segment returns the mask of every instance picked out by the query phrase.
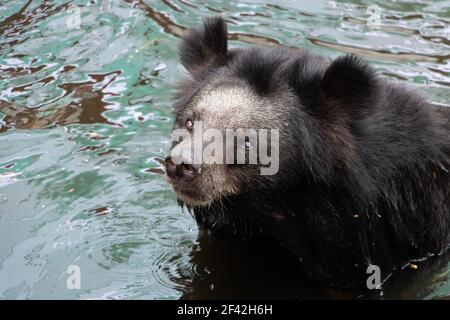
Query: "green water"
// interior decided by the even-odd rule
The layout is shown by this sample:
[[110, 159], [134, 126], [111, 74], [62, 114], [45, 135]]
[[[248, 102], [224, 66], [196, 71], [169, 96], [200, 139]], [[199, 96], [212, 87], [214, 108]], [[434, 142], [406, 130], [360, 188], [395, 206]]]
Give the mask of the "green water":
[[[142, 1], [0, 1], [0, 299], [91, 299], [156, 298], [160, 299], [234, 297], [313, 298], [435, 298], [450, 296], [449, 267], [446, 260], [418, 264], [418, 270], [405, 270], [394, 275], [384, 288], [383, 294], [331, 289], [299, 275], [288, 253], [268, 244], [210, 239], [207, 234], [199, 237], [196, 225], [189, 213], [182, 211], [164, 178], [158, 159], [164, 158], [168, 148], [172, 121], [171, 106], [172, 84], [185, 73], [177, 60], [176, 49], [183, 29], [199, 24], [203, 16], [222, 14], [228, 21], [233, 46], [258, 44], [299, 46], [331, 58], [347, 52], [354, 52], [366, 57], [384, 76], [413, 86], [428, 96], [430, 101], [448, 105], [450, 96], [450, 1], [376, 1], [381, 11], [380, 28], [367, 24], [370, 1], [212, 1], [182, 0]], [[67, 267], [77, 264], [81, 271], [81, 288], [72, 290], [67, 287]], [[73, 28], [70, 4], [78, 4], [81, 13], [80, 28]]]

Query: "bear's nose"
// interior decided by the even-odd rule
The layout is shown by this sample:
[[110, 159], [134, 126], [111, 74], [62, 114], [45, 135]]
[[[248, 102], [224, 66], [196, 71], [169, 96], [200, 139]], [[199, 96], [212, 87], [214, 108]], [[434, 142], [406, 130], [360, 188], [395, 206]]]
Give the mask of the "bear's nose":
[[191, 180], [195, 178], [198, 174], [199, 168], [199, 166], [194, 165], [185, 163], [183, 162], [180, 164], [175, 164], [170, 156], [168, 156], [165, 160], [165, 165], [167, 174], [170, 178], [175, 179]]

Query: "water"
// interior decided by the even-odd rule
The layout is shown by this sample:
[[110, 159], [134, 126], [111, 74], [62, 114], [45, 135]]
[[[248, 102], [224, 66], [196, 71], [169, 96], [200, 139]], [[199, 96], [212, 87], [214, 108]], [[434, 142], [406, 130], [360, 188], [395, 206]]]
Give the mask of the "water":
[[[300, 1], [214, 1], [180, 0], [150, 1], [72, 1], [81, 9], [80, 29], [75, 28], [74, 9], [65, 1], [0, 1], [0, 298], [15, 299], [41, 298], [90, 299], [156, 298], [160, 299], [242, 297], [300, 298], [450, 298], [450, 267], [445, 259], [418, 264], [419, 268], [396, 273], [380, 292], [336, 290], [310, 280], [299, 274], [290, 256], [281, 249], [269, 244], [216, 239], [200, 234], [192, 217], [177, 206], [175, 198], [161, 173], [160, 159], [166, 155], [172, 122], [171, 105], [172, 85], [184, 71], [177, 61], [176, 47], [183, 29], [199, 24], [202, 17], [221, 13], [228, 21], [233, 46], [256, 44], [299, 46], [331, 58], [347, 52], [363, 54], [385, 77], [411, 85], [428, 96], [435, 103], [448, 104], [450, 80], [450, 1], [379, 1], [381, 28], [374, 28], [367, 20], [378, 8], [366, 9], [376, 2]], [[69, 290], [66, 284], [69, 275], [65, 272], [70, 265], [78, 265], [81, 271], [81, 289]]]

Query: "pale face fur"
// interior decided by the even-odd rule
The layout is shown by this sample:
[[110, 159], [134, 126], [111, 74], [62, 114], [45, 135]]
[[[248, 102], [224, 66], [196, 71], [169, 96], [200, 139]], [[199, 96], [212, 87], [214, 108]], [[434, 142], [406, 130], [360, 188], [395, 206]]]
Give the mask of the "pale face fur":
[[[290, 103], [291, 96], [287, 94], [276, 97], [263, 97], [254, 92], [250, 87], [245, 85], [241, 86], [217, 81], [213, 81], [199, 90], [177, 114], [174, 129], [179, 129], [185, 127], [187, 121], [202, 121], [203, 131], [210, 128], [217, 129], [225, 133], [226, 129], [279, 129], [281, 146], [283, 140], [289, 140], [283, 134], [289, 120], [284, 118], [287, 112], [282, 112], [285, 103]], [[237, 194], [253, 187], [265, 179], [259, 175], [258, 165], [242, 164], [202, 164], [199, 175], [192, 181], [186, 182], [181, 179], [168, 178], [178, 198], [187, 204], [193, 206], [204, 206], [216, 200], [221, 200], [231, 195]], [[182, 147], [183, 141], [174, 146], [173, 150]], [[190, 135], [194, 140], [195, 133]]]

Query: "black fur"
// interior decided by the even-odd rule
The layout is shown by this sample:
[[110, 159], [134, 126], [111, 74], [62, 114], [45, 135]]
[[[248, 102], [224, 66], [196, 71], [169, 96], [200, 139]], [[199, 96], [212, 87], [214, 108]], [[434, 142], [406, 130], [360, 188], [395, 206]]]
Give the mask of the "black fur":
[[220, 18], [211, 18], [205, 20], [203, 29], [191, 29], [183, 38], [180, 48], [180, 58], [183, 65], [191, 72], [206, 67], [208, 63], [210, 63], [212, 59], [219, 59], [225, 56], [227, 49], [227, 27], [225, 22]]
[[325, 72], [321, 81], [321, 87], [325, 95], [329, 99], [335, 99], [341, 102], [350, 102], [355, 101], [356, 103], [360, 100], [364, 101], [366, 97], [371, 95], [374, 84], [374, 80], [375, 72], [371, 69], [369, 65], [360, 58], [354, 55], [348, 55], [338, 58], [332, 62]]
[[178, 92], [177, 114], [182, 114], [188, 107], [186, 103], [197, 91], [212, 80], [224, 78], [228, 82], [245, 83], [261, 96], [294, 97], [291, 103], [281, 105], [280, 117], [287, 113], [289, 135], [280, 151], [280, 171], [276, 176], [263, 177], [245, 169], [239, 173], [243, 184], [249, 186], [240, 193], [217, 201], [208, 206], [191, 208], [199, 224], [219, 234], [234, 235], [245, 238], [254, 235], [266, 235], [275, 238], [290, 249], [298, 259], [300, 268], [314, 278], [339, 286], [353, 286], [365, 283], [367, 265], [378, 264], [384, 277], [411, 261], [443, 253], [450, 246], [450, 189], [449, 172], [450, 140], [449, 111], [431, 105], [412, 91], [378, 77], [366, 62], [353, 55], [341, 57], [331, 62], [300, 49], [284, 48], [263, 48], [227, 49], [226, 27], [221, 17], [205, 21], [203, 30], [193, 29], [183, 39], [180, 52], [181, 61], [193, 76]]

